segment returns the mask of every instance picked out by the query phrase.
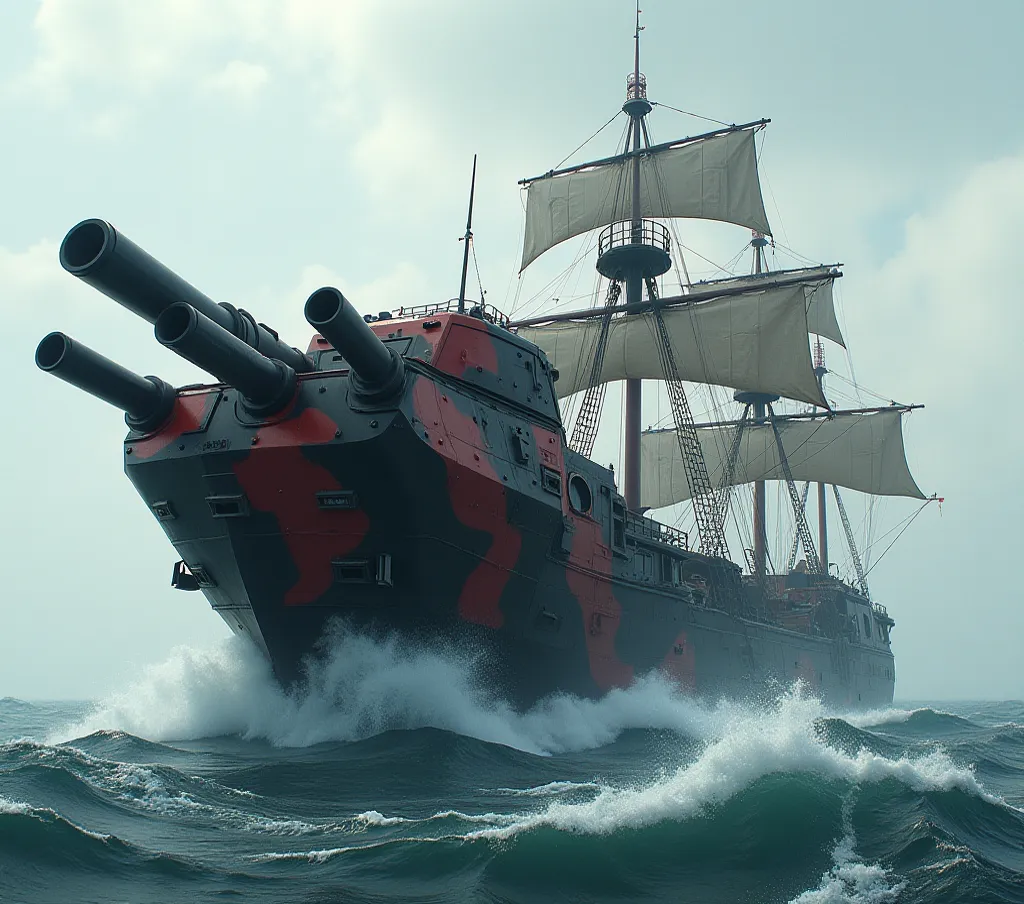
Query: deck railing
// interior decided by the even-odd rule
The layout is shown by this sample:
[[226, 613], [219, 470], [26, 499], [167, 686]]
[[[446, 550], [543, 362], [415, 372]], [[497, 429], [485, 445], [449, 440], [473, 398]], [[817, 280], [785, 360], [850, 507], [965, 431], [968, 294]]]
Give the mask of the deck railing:
[[[402, 306], [391, 312], [393, 317], [425, 317], [440, 313], [458, 312], [458, 299], [454, 298], [443, 302], [438, 302], [419, 305], [410, 305]], [[465, 300], [465, 313], [508, 329], [510, 318], [492, 305]]]
[[669, 232], [663, 225], [652, 220], [645, 219], [635, 226], [631, 221], [616, 222], [603, 229], [599, 235], [599, 257], [613, 248], [631, 245], [645, 245], [652, 246], [667, 253], [670, 251], [671, 243]]
[[674, 546], [689, 551], [688, 533], [632, 512], [626, 512], [626, 528], [627, 532], [637, 536]]

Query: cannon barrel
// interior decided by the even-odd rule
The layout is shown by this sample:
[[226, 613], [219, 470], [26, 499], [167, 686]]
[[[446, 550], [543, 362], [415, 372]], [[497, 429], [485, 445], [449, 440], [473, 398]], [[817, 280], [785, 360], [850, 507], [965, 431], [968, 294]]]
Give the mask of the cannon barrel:
[[282, 409], [294, 396], [296, 385], [296, 371], [284, 362], [267, 358], [186, 302], [177, 302], [165, 308], [155, 323], [155, 336], [161, 344], [213, 375], [220, 381], [236, 388], [242, 395], [247, 408], [255, 415], [270, 415]]
[[174, 406], [176, 395], [174, 388], [156, 376], [142, 377], [105, 357], [61, 332], [52, 332], [42, 339], [36, 348], [35, 361], [39, 368], [123, 410], [128, 427], [140, 432], [149, 432], [162, 426], [169, 418]]
[[272, 330], [256, 322], [251, 315], [228, 304], [215, 302], [150, 255], [104, 220], [88, 218], [71, 229], [63, 240], [59, 254], [61, 265], [67, 271], [149, 322], [155, 323], [163, 311], [172, 304], [184, 301], [206, 317], [268, 357], [280, 360], [299, 372], [313, 370], [313, 363], [308, 356], [282, 342]]
[[313, 293], [306, 302], [304, 312], [307, 322], [327, 339], [349, 364], [356, 388], [365, 396], [384, 397], [396, 391], [404, 379], [404, 360], [384, 344], [340, 291], [332, 287], [325, 287]]

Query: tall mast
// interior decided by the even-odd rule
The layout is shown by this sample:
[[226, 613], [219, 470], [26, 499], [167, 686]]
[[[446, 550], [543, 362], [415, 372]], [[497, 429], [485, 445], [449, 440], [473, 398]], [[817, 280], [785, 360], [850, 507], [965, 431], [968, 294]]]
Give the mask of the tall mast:
[[[818, 505], [819, 540], [819, 553], [823, 572], [826, 576], [829, 572], [828, 557], [828, 542], [826, 500], [826, 484], [819, 481], [817, 485]], [[823, 391], [823, 380], [827, 370], [824, 364], [824, 348], [820, 338], [816, 338], [814, 349], [814, 372]]]
[[[626, 382], [625, 403], [625, 428], [624, 495], [627, 508], [637, 510], [640, 505], [640, 464], [642, 401], [642, 380], [629, 378]], [[631, 79], [627, 80], [627, 99], [622, 108], [631, 119], [632, 151], [639, 151], [644, 118], [653, 108], [646, 98], [646, 84], [639, 67], [640, 8], [638, 0], [636, 8], [634, 70]], [[640, 200], [640, 155], [635, 153], [631, 160], [632, 192], [631, 233], [629, 240], [631, 244], [641, 244], [643, 236]], [[638, 262], [631, 262], [622, 268], [625, 279], [627, 304], [641, 302], [645, 274]]]
[[475, 175], [477, 159], [476, 153], [474, 156], [471, 180], [471, 188], [467, 219], [467, 225], [464, 240], [465, 245], [458, 304], [458, 313], [465, 314], [465, 295], [472, 233], [471, 229], [475, 187]]
[[[753, 516], [754, 538], [754, 572], [758, 584], [763, 584], [766, 574], [766, 490], [765, 481], [760, 480], [754, 482], [754, 509]], [[766, 406], [777, 400], [778, 396], [752, 392], [736, 392], [733, 397], [739, 402], [752, 405], [754, 418], [760, 422], [764, 421], [767, 411]], [[753, 272], [758, 275], [767, 270], [763, 252], [768, 240], [759, 232], [753, 230], [750, 244], [753, 251]]]

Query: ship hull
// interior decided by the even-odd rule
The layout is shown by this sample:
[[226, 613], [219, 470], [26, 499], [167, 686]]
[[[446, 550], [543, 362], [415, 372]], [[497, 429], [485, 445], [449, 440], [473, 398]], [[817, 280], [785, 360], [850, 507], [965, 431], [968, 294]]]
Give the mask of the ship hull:
[[155, 435], [127, 437], [126, 471], [213, 607], [233, 630], [258, 644], [284, 683], [301, 680], [307, 658], [315, 656], [333, 619], [360, 631], [392, 632], [447, 645], [473, 661], [487, 685], [522, 707], [559, 691], [594, 698], [658, 670], [697, 695], [747, 696], [775, 692], [799, 679], [810, 692], [837, 706], [882, 706], [892, 701], [894, 674], [888, 635], [868, 602], [833, 587], [821, 609], [829, 618], [794, 629], [766, 604], [744, 599], [737, 566], [693, 551], [686, 535], [626, 510], [611, 472], [567, 448], [547, 364], [535, 346], [491, 324], [453, 315], [383, 327], [425, 349], [421, 359], [406, 359], [406, 379], [393, 399], [366, 401], [342, 369], [301, 375], [292, 405], [271, 419], [254, 418], [235, 389], [210, 386], [180, 394], [172, 421]]
[[[272, 613], [259, 608], [241, 623], [236, 609], [218, 609], [233, 631], [260, 644], [284, 683], [301, 682], [318, 661], [331, 656], [337, 640], [352, 633], [384, 639], [395, 636], [462, 660], [483, 688], [523, 709], [558, 692], [593, 698], [656, 671], [683, 690], [703, 699], [772, 699], [799, 682], [804, 693], [818, 697], [827, 705], [843, 709], [879, 708], [893, 703], [895, 662], [891, 653], [859, 644], [808, 635], [709, 609], [697, 609], [637, 590], [637, 608], [662, 610], [645, 616], [625, 610], [622, 617], [635, 625], [637, 630], [619, 638], [623, 666], [621, 675], [596, 681], [585, 636], [578, 634], [576, 643], [550, 643], [542, 637], [479, 626], [432, 612], [430, 593], [383, 607], [373, 603]], [[672, 647], [666, 654], [661, 637], [673, 635]], [[618, 593], [627, 600], [633, 595], [625, 588]]]

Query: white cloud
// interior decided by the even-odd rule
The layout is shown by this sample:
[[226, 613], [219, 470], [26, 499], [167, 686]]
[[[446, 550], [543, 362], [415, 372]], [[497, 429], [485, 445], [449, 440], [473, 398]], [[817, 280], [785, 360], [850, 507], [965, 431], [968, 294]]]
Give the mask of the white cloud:
[[[899, 690], [904, 697], [987, 696], [1022, 691], [1014, 643], [1024, 625], [1006, 569], [1019, 558], [1016, 501], [1024, 491], [1019, 454], [1024, 445], [1024, 426], [1014, 414], [1017, 388], [1024, 384], [1024, 366], [1018, 347], [1024, 324], [1019, 275], [1014, 267], [1024, 226], [1024, 157], [1023, 153], [978, 165], [942, 200], [906, 220], [904, 246], [870, 277], [857, 305], [848, 307], [853, 337], [863, 337], [856, 348], [859, 374], [899, 396], [927, 403], [926, 410], [909, 419], [908, 455], [922, 488], [946, 496], [945, 512], [926, 511], [880, 567], [873, 586], [887, 592], [898, 621], [896, 655], [915, 667], [904, 669]], [[956, 668], [942, 667], [956, 649]]]
[[877, 285], [886, 298], [886, 318], [897, 335], [914, 339], [904, 347], [922, 365], [944, 361], [944, 366], [922, 368], [944, 395], [966, 403], [990, 396], [999, 380], [1019, 378], [1022, 370], [1017, 349], [1024, 324], [1024, 308], [1020, 300], [1020, 277], [1015, 266], [1024, 229], [1024, 153], [985, 164], [973, 170], [963, 184], [933, 211], [914, 215], [907, 221], [905, 247], [879, 271]]
[[269, 80], [269, 72], [264, 66], [239, 60], [232, 60], [219, 71], [207, 77], [205, 81], [206, 87], [231, 99], [247, 103], [252, 102]]
[[441, 137], [436, 128], [427, 118], [424, 112], [398, 105], [390, 105], [385, 107], [375, 125], [361, 135], [352, 152], [352, 160], [362, 173], [366, 184], [375, 195], [393, 205], [396, 213], [425, 212], [433, 209], [440, 198], [450, 195], [453, 185], [458, 184], [452, 153], [442, 146]]
[[[124, 95], [145, 95], [164, 83], [189, 84], [229, 70], [228, 78], [237, 82], [241, 71], [246, 84], [252, 84], [254, 65], [269, 70], [281, 65], [343, 84], [368, 61], [372, 49], [366, 38], [374, 22], [418, 7], [413, 2], [382, 5], [365, 0], [223, 0], [213, 3], [197, 0], [94, 0], [87, 5], [73, 0], [41, 0], [34, 24], [39, 53], [22, 77], [22, 85], [52, 100], [64, 100], [84, 87], [104, 85]], [[257, 61], [238, 65], [232, 50], [242, 47]]]

